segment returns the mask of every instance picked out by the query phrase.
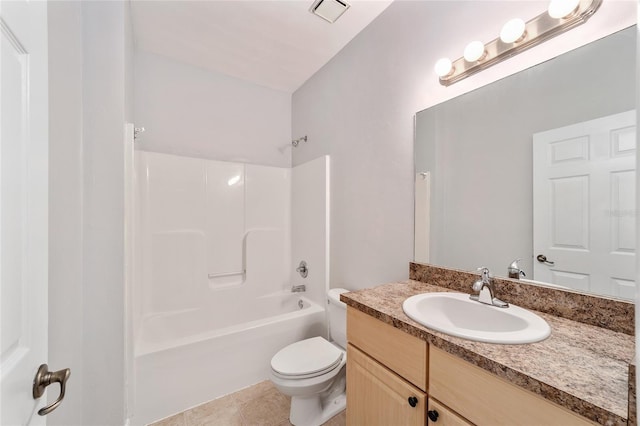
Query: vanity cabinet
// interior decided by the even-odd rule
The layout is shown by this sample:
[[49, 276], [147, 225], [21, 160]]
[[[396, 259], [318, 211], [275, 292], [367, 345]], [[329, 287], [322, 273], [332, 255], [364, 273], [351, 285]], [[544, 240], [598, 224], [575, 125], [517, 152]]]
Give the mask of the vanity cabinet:
[[428, 424], [450, 426], [487, 425], [519, 425], [578, 426], [595, 424], [588, 420], [531, 392], [523, 389], [449, 353], [428, 344], [424, 341], [378, 320], [352, 307], [347, 307], [347, 426], [404, 425], [424, 425]]
[[443, 402], [455, 412], [477, 424], [504, 425], [556, 425], [560, 426], [581, 425], [594, 425], [589, 420], [522, 388], [492, 374], [483, 369], [435, 347], [431, 347], [429, 357], [429, 393], [431, 397]]
[[427, 424], [427, 412], [428, 346], [426, 342], [391, 326], [349, 306], [347, 312], [347, 426], [386, 426], [390, 425], [423, 426]]
[[356, 347], [424, 392], [427, 390], [428, 344], [424, 341], [406, 333], [349, 306], [347, 312], [347, 342]]
[[347, 350], [348, 363], [347, 368], [347, 425], [354, 425], [381, 426], [392, 425], [424, 426], [426, 415], [426, 394], [400, 377], [353, 346], [349, 344]]
[[433, 398], [428, 398], [428, 410], [429, 424], [433, 423], [438, 426], [469, 426], [473, 425], [450, 409]]

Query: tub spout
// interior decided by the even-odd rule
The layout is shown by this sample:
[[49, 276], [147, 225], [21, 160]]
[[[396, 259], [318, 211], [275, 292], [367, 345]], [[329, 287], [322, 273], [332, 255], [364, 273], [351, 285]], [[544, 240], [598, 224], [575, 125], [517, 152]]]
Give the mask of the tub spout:
[[296, 285], [292, 286], [291, 291], [295, 293], [298, 292], [304, 292], [306, 291], [306, 287], [303, 283], [302, 285]]

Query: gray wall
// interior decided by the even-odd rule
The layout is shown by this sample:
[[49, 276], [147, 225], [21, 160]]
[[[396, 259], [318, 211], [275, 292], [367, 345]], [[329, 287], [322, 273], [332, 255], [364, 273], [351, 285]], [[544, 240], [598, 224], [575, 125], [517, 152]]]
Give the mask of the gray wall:
[[516, 258], [524, 258], [520, 266], [532, 277], [533, 247], [532, 135], [539, 132], [634, 109], [636, 80], [635, 63], [636, 28], [632, 27], [567, 53], [547, 62], [418, 113], [416, 123], [416, 172], [432, 171], [431, 263], [468, 270], [487, 265], [496, 275], [506, 276], [506, 267]]
[[235, 161], [284, 167], [291, 166], [291, 95], [285, 92], [267, 88], [218, 73], [185, 64], [143, 51], [137, 51], [135, 57], [135, 113], [138, 126], [144, 126], [146, 130], [136, 144], [136, 149], [225, 161]]
[[[123, 273], [123, 160], [124, 121], [131, 118], [133, 109], [131, 99], [132, 69], [126, 52], [132, 52], [132, 43], [127, 26], [128, 2], [53, 2], [49, 4], [50, 140], [50, 166], [49, 363], [55, 369], [70, 367], [72, 371], [64, 404], [47, 418], [52, 425], [120, 425], [125, 423], [124, 283]], [[50, 400], [58, 394], [50, 392]]]
[[413, 258], [413, 117], [417, 111], [467, 92], [635, 23], [635, 2], [605, 2], [588, 23], [511, 59], [449, 87], [439, 86], [433, 67], [438, 58], [460, 52], [473, 36], [486, 41], [496, 36], [503, 22], [515, 16], [534, 16], [546, 7], [544, 2], [482, 1], [410, 1], [397, 0], [293, 94], [292, 137], [308, 134], [310, 141], [293, 150], [293, 164], [300, 164], [321, 155], [331, 155], [331, 286], [357, 289], [408, 277], [408, 261]]
[[122, 424], [125, 418], [124, 401], [124, 257], [124, 215], [123, 211], [124, 189], [124, 157], [125, 89], [125, 7], [129, 6], [123, 2], [83, 2], [83, 160], [84, 168], [83, 191], [83, 322], [83, 378], [84, 382], [83, 421], [85, 425]]
[[[82, 245], [82, 27], [81, 3], [60, 1], [48, 3], [49, 35], [49, 201], [49, 367], [53, 369], [70, 368], [72, 372], [64, 404], [47, 416], [48, 425], [82, 425], [83, 389], [83, 349], [82, 342], [83, 320]], [[57, 392], [51, 391], [47, 393], [51, 404], [57, 397]]]
[[308, 134], [308, 140], [293, 151], [293, 163], [297, 165], [323, 154], [331, 155], [330, 282], [332, 287], [363, 288], [406, 277], [413, 250], [412, 178], [413, 174], [413, 140], [412, 117], [416, 110], [416, 104], [409, 93], [397, 91], [404, 85], [401, 80], [415, 81], [419, 67], [405, 67], [407, 58], [402, 51], [390, 47], [416, 43], [411, 34], [395, 30], [418, 25], [419, 17], [412, 18], [413, 2], [400, 5], [392, 4], [357, 37], [299, 89], [293, 95], [293, 138]]

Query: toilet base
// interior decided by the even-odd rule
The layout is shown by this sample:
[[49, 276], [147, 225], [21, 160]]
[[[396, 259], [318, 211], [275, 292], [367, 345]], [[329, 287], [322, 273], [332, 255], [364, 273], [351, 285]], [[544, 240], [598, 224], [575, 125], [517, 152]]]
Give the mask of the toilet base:
[[346, 408], [346, 394], [342, 393], [324, 402], [320, 396], [304, 398], [300, 397], [292, 397], [290, 416], [290, 422], [295, 426], [319, 426], [326, 422], [333, 417], [338, 414]]

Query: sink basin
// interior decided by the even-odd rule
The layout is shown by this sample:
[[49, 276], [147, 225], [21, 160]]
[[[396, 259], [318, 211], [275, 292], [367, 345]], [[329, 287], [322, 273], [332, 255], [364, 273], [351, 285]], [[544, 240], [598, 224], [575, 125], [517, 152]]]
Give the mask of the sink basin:
[[512, 305], [507, 308], [499, 308], [468, 299], [470, 295], [466, 294], [443, 292], [419, 294], [408, 298], [403, 302], [403, 309], [406, 315], [415, 321], [429, 328], [451, 335], [475, 341], [504, 344], [516, 344], [533, 343], [546, 339], [550, 334], [551, 330], [547, 322], [539, 316], [525, 309]]

